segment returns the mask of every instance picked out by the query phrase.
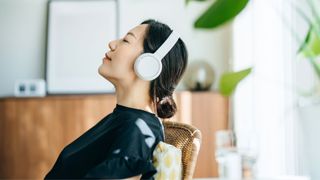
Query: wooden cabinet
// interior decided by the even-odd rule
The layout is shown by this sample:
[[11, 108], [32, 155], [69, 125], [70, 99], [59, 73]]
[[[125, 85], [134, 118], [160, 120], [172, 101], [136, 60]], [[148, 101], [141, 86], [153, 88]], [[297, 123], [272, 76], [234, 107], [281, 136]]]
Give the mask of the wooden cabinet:
[[[116, 98], [114, 94], [106, 94], [102, 95], [69, 95], [49, 96], [42, 98], [0, 98], [0, 178], [43, 178], [52, 166], [62, 149], [71, 142], [99, 121], [105, 116], [113, 111], [116, 103]], [[225, 129], [227, 125], [228, 100], [215, 92], [199, 92], [193, 93], [184, 91], [178, 92], [173, 96], [176, 100], [178, 108], [178, 113], [171, 119], [174, 120], [192, 124], [197, 127], [202, 131], [203, 139], [195, 174], [195, 177], [208, 177], [217, 175], [217, 169], [214, 157], [214, 132], [219, 129]]]

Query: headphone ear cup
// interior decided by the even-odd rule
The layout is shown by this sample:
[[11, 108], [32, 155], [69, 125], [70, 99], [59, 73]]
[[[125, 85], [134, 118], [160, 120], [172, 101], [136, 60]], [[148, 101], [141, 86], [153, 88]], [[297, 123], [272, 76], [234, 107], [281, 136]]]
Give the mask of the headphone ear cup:
[[137, 58], [134, 64], [134, 68], [135, 72], [139, 78], [148, 81], [150, 81], [156, 78], [160, 75], [162, 68], [162, 62], [155, 56], [151, 53], [144, 53]]

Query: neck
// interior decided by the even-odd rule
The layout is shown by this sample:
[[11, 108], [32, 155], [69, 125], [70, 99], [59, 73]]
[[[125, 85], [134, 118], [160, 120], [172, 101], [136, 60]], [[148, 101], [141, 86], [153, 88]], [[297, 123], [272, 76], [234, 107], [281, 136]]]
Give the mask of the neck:
[[115, 86], [116, 92], [116, 98], [117, 104], [133, 108], [144, 110], [151, 113], [155, 113], [152, 101], [149, 95], [149, 83], [144, 81], [138, 80], [140, 81], [132, 82], [134, 83], [129, 83], [126, 85], [119, 85]]

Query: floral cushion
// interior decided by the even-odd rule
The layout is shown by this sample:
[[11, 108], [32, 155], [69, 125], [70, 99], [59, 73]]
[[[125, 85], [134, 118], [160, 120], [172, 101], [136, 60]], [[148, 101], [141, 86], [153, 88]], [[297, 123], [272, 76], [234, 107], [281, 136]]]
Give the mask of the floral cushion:
[[161, 141], [162, 142], [159, 142], [155, 149], [153, 153], [153, 164], [157, 170], [157, 172], [154, 176], [155, 179], [158, 180], [168, 179], [173, 180], [180, 180], [182, 176], [182, 164], [181, 160], [182, 158], [182, 154], [181, 149], [175, 147], [175, 146], [165, 143]]

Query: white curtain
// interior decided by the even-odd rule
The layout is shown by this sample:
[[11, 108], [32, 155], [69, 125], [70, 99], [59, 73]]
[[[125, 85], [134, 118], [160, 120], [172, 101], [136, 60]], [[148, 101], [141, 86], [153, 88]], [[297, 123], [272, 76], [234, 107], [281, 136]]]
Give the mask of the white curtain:
[[252, 0], [246, 8], [235, 20], [233, 24], [233, 47], [232, 70], [238, 70], [252, 66], [253, 70], [250, 76], [240, 83], [233, 97], [233, 117], [239, 146], [246, 145], [248, 138], [254, 137], [258, 140], [257, 147], [258, 151], [257, 172], [259, 177], [274, 177], [286, 175], [299, 175], [301, 167], [299, 155], [299, 140], [296, 110], [296, 92], [294, 81], [296, 54], [298, 44], [291, 30], [295, 22], [294, 8], [292, 8], [293, 0]]

